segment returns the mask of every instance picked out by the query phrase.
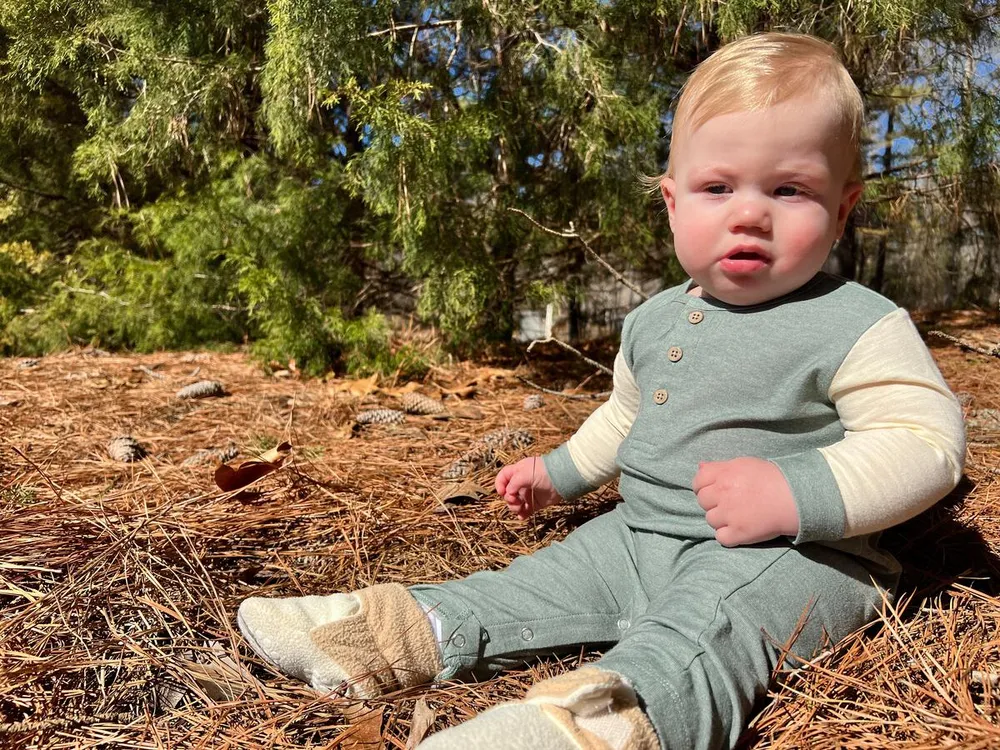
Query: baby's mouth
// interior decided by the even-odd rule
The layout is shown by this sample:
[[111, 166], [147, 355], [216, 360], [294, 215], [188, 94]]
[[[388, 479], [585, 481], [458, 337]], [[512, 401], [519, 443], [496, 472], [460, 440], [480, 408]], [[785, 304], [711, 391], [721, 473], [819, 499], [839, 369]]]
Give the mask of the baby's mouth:
[[754, 248], [738, 248], [731, 251], [719, 262], [723, 271], [734, 274], [749, 274], [763, 269], [770, 263], [770, 257], [762, 251]]

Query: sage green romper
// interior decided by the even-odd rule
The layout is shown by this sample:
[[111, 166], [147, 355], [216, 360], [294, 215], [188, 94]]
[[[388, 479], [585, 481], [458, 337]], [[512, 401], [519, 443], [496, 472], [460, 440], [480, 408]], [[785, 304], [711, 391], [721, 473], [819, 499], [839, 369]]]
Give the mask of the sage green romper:
[[[686, 294], [687, 283], [660, 293], [629, 314], [623, 326], [621, 352], [640, 390], [640, 405], [630, 432], [618, 449], [622, 504], [576, 529], [564, 541], [514, 560], [506, 570], [477, 573], [461, 581], [411, 587], [412, 594], [442, 622], [444, 680], [460, 673], [510, 666], [533, 654], [564, 651], [581, 644], [609, 644], [597, 666], [623, 675], [633, 684], [664, 748], [720, 748], [734, 745], [784, 649], [806, 658], [872, 620], [883, 596], [897, 583], [898, 565], [867, 536], [844, 540], [845, 507], [831, 469], [817, 449], [841, 441], [845, 432], [828, 394], [831, 381], [852, 347], [871, 326], [897, 307], [885, 298], [856, 284], [820, 273], [806, 285], [784, 297], [755, 306], [739, 307]], [[700, 461], [721, 461], [746, 456], [768, 459], [781, 469], [797, 501], [801, 530], [798, 538], [732, 548], [718, 545], [690, 486]], [[565, 444], [543, 458], [559, 494], [570, 500], [594, 489], [579, 475]]]

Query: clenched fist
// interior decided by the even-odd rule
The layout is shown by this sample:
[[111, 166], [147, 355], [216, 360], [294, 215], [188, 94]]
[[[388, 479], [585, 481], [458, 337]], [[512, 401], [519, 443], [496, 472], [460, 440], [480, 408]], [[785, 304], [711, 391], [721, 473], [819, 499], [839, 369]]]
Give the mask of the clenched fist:
[[560, 502], [562, 498], [553, 486], [543, 462], [540, 457], [528, 457], [514, 464], [503, 467], [496, 477], [495, 486], [497, 492], [506, 500], [509, 510], [522, 520], [526, 519], [538, 510]]
[[790, 487], [778, 467], [762, 459], [746, 457], [726, 461], [700, 463], [692, 484], [700, 506], [706, 513], [706, 520], [715, 531], [716, 540], [728, 547], [766, 541], [782, 535], [797, 536], [799, 529], [798, 512]]

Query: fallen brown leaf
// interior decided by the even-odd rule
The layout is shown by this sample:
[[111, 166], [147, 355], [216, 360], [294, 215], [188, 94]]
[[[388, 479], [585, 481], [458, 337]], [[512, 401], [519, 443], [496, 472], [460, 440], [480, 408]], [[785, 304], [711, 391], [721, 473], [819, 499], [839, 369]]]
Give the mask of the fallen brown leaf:
[[434, 497], [442, 505], [458, 505], [481, 500], [490, 494], [488, 490], [471, 481], [462, 481], [460, 482], [450, 482], [442, 485], [432, 492]]
[[345, 709], [344, 714], [351, 721], [351, 725], [341, 737], [340, 747], [360, 750], [381, 750], [385, 747], [382, 732], [384, 707], [370, 709], [360, 706], [356, 706], [351, 709]]
[[219, 465], [214, 474], [214, 481], [219, 488], [226, 492], [233, 491], [245, 487], [279, 468], [287, 457], [291, 450], [291, 444], [287, 442], [282, 442], [259, 457], [242, 463], [235, 469], [227, 464]]
[[363, 397], [372, 393], [378, 390], [377, 382], [378, 378], [378, 374], [373, 374], [372, 376], [362, 379], [340, 381], [335, 383], [333, 391], [337, 393], [346, 392], [355, 397]]
[[436, 711], [430, 707], [423, 698], [418, 698], [415, 704], [411, 720], [411, 730], [406, 745], [406, 750], [413, 750], [423, 739], [430, 728], [433, 724], [436, 716]]

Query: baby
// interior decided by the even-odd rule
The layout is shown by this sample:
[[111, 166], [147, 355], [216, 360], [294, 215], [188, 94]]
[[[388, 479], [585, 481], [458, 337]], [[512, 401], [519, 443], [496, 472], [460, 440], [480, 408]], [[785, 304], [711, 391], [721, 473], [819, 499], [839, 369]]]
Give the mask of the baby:
[[820, 271], [860, 194], [862, 98], [830, 44], [805, 35], [771, 33], [741, 39], [714, 53], [689, 78], [676, 109], [668, 168], [660, 182], [679, 260], [690, 280], [656, 295], [627, 316], [615, 364], [613, 393], [566, 443], [545, 456], [525, 459], [500, 471], [495, 487], [521, 519], [551, 504], [573, 500], [620, 475], [621, 505], [574, 530], [564, 541], [513, 561], [508, 568], [438, 585], [378, 585], [348, 594], [280, 599], [248, 598], [239, 609], [239, 626], [256, 653], [319, 690], [343, 689], [363, 698], [484, 668], [497, 669], [580, 644], [607, 644], [599, 661], [533, 686], [521, 702], [501, 705], [424, 740], [423, 750], [508, 749], [585, 750], [732, 747], [786, 648], [804, 659], [869, 622], [897, 581], [898, 564], [877, 546], [877, 532], [912, 517], [938, 501], [959, 482], [965, 455], [961, 412], [904, 309], [863, 287]]

